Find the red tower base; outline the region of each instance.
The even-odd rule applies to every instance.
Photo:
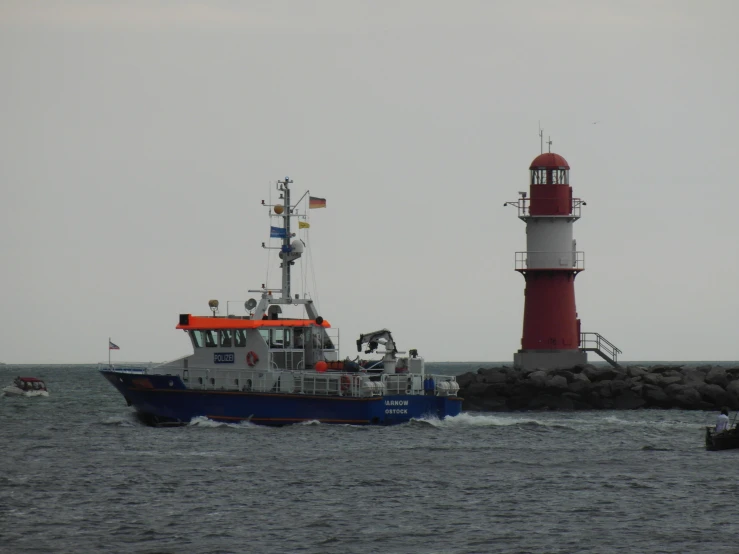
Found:
[[[522,369],[567,369],[587,363],[587,352],[580,350],[580,330],[575,304],[574,282],[578,270],[538,269],[523,272],[526,281],[522,347],[514,356],[514,367]]]
[[[519,369],[526,370],[570,369],[576,366],[587,364],[587,352],[579,350],[520,350],[514,354],[514,368]]]

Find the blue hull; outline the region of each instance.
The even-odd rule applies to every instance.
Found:
[[[381,397],[320,396],[313,395],[189,389],[177,376],[135,374],[105,370],[101,372],[118,390],[146,423],[158,425],[165,424],[185,424],[198,417],[206,417],[215,421],[232,422],[249,421],[256,424],[281,425],[317,420],[323,423],[366,425],[389,425],[407,422],[413,418],[419,418],[456,416],[461,412],[462,398],[452,397],[412,395],[396,395]]]

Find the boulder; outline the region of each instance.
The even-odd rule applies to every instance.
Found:
[[[507,406],[509,410],[514,411],[523,410],[528,409],[529,404],[534,397],[532,396],[524,396],[519,395],[515,396],[512,396],[507,399]]]
[[[574,410],[574,405],[571,399],[565,396],[558,396],[547,394],[542,394],[530,401],[528,408],[532,410],[542,409],[559,410]]]
[[[737,409],[739,406],[736,396],[728,392],[718,385],[714,384],[702,384],[697,389],[703,400],[711,404],[716,408],[727,406],[731,409]]]
[[[730,381],[737,379],[739,379],[739,367],[733,367],[731,368],[726,368],[726,374]]]
[[[491,384],[488,384],[483,394],[484,397],[493,396],[507,396],[510,394],[508,393],[509,385],[506,383],[495,383]]]
[[[705,377],[705,382],[713,385],[717,385],[725,389],[729,382],[725,368],[716,367],[716,368],[711,369]]]
[[[627,381],[623,380],[615,380],[611,382],[611,395],[614,396],[621,393],[621,392],[630,389],[631,383]]]
[[[551,375],[564,377],[566,379],[567,383],[571,383],[575,378],[575,374],[573,372],[566,370],[562,369],[558,369],[551,372]]]
[[[507,411],[507,404],[505,399],[497,398],[465,398],[463,402],[463,410],[470,411]]]
[[[607,380],[594,383],[590,385],[589,390],[590,394],[604,398],[608,398],[612,396],[612,381]]]
[[[703,372],[696,369],[687,369],[682,371],[683,379],[685,384],[692,384],[696,385],[705,382],[706,374]]]
[[[626,370],[626,374],[632,378],[636,377],[640,377],[648,373],[647,369],[641,366],[628,366]]]
[[[653,385],[644,385],[642,392],[642,395],[648,406],[653,406],[663,408],[668,408],[672,406],[672,402],[668,396],[660,387]]]
[[[649,373],[642,376],[642,381],[646,384],[654,386],[658,386],[661,379],[661,375],[656,373]]]
[[[557,375],[549,377],[546,381],[546,386],[550,388],[561,389],[568,389],[568,383],[567,379],[563,376]]]
[[[456,377],[456,380],[459,385],[461,389],[464,389],[476,380],[477,374],[471,372],[467,372]]]
[[[656,384],[664,388],[670,385],[674,384],[678,384],[683,382],[683,376],[679,374],[678,375],[668,376],[661,375],[658,380]]]
[[[594,407],[588,403],[581,395],[573,392],[566,392],[561,395],[564,398],[569,398],[572,402],[573,406],[575,410],[590,410]]]
[[[459,395],[464,398],[477,397],[483,396],[489,385],[485,383],[472,383],[463,388],[460,387]]]
[[[543,388],[546,386],[547,376],[546,372],[542,370],[538,370],[529,374],[527,380],[534,386],[538,388]]]
[[[597,382],[607,380],[612,380],[620,374],[615,369],[608,367],[597,368],[590,365],[584,366],[583,372],[588,378],[592,382]]]
[[[572,393],[579,394],[583,393],[587,391],[591,385],[589,381],[585,380],[579,380],[577,379],[568,385],[568,391]]]
[[[739,398],[739,380],[735,380],[728,384],[726,388],[726,391],[731,394]]]
[[[613,408],[621,410],[631,410],[641,408],[646,405],[646,401],[639,395],[630,390],[625,390],[620,392],[620,394],[613,399]]]
[[[477,379],[478,381],[482,380],[482,382],[490,384],[495,383],[505,383],[507,380],[507,376],[505,373],[498,371],[490,371],[478,376]]]
[[[654,365],[649,368],[649,373],[657,373],[661,374],[666,373],[673,371],[678,371],[683,367],[681,366],[659,365]]]
[[[697,409],[697,406],[701,404],[702,400],[701,394],[698,391],[693,385],[683,384],[672,384],[666,387],[665,391],[669,397],[673,398],[679,407],[686,409]]]

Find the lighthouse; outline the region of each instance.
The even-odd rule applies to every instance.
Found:
[[[587,363],[587,352],[581,345],[580,321],[576,309],[574,284],[577,274],[584,270],[584,252],[578,251],[573,234],[573,225],[580,217],[582,200],[574,197],[569,181],[570,166],[563,156],[548,151],[536,157],[529,167],[529,192],[520,192],[518,201],[505,203],[518,208],[518,217],[526,223],[526,252],[516,252],[515,268],[525,279],[525,297],[521,348],[514,356],[514,367],[522,369],[545,369],[568,368]]]
[[[521,348],[514,356],[514,367],[521,369],[566,369],[587,363],[587,351],[593,351],[614,367],[618,367],[618,356],[622,351],[597,332],[581,332],[581,323],[576,309],[574,284],[576,276],[585,269],[585,253],[577,250],[572,227],[580,217],[581,207],[587,204],[579,198],[575,198],[569,182],[570,165],[560,154],[546,152],[536,157],[529,166],[529,191],[520,191],[518,200],[504,203],[518,208],[518,216],[526,225],[526,251],[515,253],[515,269],[525,278],[523,329]]]

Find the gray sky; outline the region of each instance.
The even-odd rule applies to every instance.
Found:
[[[276,179],[289,175],[297,188],[327,199],[328,209],[312,211],[310,238],[321,314],[341,330],[342,354],[354,356],[354,341],[360,333],[388,326],[402,349],[416,348],[430,361],[507,361],[521,343],[524,279],[514,271],[514,252],[525,250],[525,225],[503,203],[527,188],[527,167],[539,152],[538,121],[570,164],[574,193],[588,203],[574,229],[579,249],[585,251],[586,271],[576,278],[576,297],[583,330],[600,332],[623,350],[623,360],[737,360],[739,194],[736,167],[739,144],[738,2],[730,1],[497,2],[489,1],[208,1],[51,2],[0,0],[0,261],[0,361],[8,363],[73,363],[106,360],[108,335],[122,347],[118,360],[162,361],[189,353],[189,340],[175,327],[179,313],[207,314],[207,299],[244,300],[264,281],[269,220],[259,205]]]

